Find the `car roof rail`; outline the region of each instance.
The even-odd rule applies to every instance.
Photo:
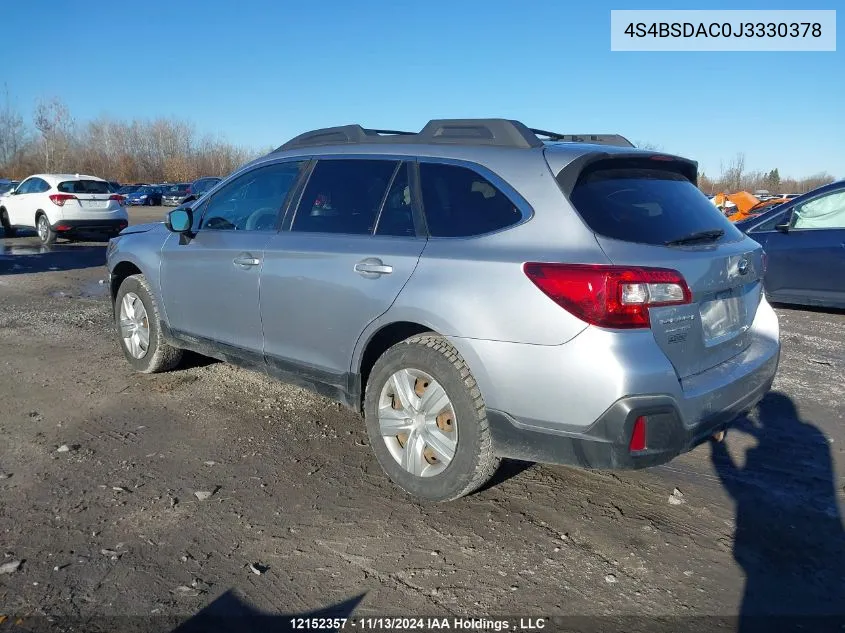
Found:
[[[530,128],[530,131],[539,137],[545,137],[547,140],[555,142],[568,142],[607,145],[626,147],[636,147],[633,143],[623,136],[616,134],[563,134],[534,128]]]
[[[563,134],[527,127],[519,121],[495,118],[484,119],[437,119],[429,121],[419,133],[393,130],[370,129],[354,124],[318,129],[303,133],[277,148],[274,152],[325,145],[376,143],[477,145],[517,148],[535,148],[544,146],[543,136],[548,141],[576,142],[629,147],[635,146],[623,136],[612,134]]]
[[[541,148],[544,144],[537,134],[520,122],[515,120],[491,118],[489,119],[437,119],[429,121],[418,133],[404,131],[390,130],[368,129],[356,124],[319,129],[303,133],[277,148],[274,152],[325,145],[375,143],[476,145],[518,148]]]

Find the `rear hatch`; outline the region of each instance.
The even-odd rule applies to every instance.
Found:
[[[707,370],[742,352],[750,343],[750,327],[761,299],[764,267],[762,248],[732,225],[696,187],[695,163],[672,157],[646,155],[606,157],[576,166],[578,173],[575,177],[565,167],[558,176],[558,180],[576,210],[595,234],[597,242],[614,265],[664,268],[679,271],[691,291],[692,303],[648,308],[651,331],[681,379]]]
[[[108,182],[96,180],[75,180],[60,182],[56,189],[63,194],[71,194],[77,201],[82,210],[102,211],[112,210],[119,207],[121,198],[112,192]]]

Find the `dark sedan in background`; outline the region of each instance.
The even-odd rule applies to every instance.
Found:
[[[192,200],[198,199],[206,192],[218,184],[223,179],[216,177],[203,177],[193,181],[190,185],[190,189],[186,197],[190,195]]]
[[[766,294],[772,302],[810,306],[845,308],[845,179],[819,188],[780,205],[754,218],[738,222],[736,226],[762,245],[768,257],[768,266],[764,281]]]
[[[126,196],[126,203],[129,205],[142,205],[153,206],[162,204],[162,188],[148,185],[140,187],[135,191]]]
[[[144,185],[125,185],[118,189],[116,193],[125,197],[137,191]]]
[[[162,196],[162,204],[166,206],[177,206],[182,203],[182,200],[190,193],[191,187],[190,183],[179,183],[181,184],[172,185],[164,189]]]
[[[16,180],[0,179],[0,194],[3,194],[15,189],[20,182]]]

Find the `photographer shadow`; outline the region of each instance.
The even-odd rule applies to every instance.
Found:
[[[338,603],[311,612],[283,614],[272,614],[261,611],[242,599],[234,591],[228,590],[200,611],[171,631],[171,633],[279,633],[298,630],[306,628],[336,631],[340,628],[332,626],[336,620],[351,618],[354,610],[363,598],[364,593]],[[304,624],[299,621],[303,619],[310,621]]]
[[[751,435],[758,443],[745,452],[744,466],[740,468],[729,454],[724,443],[711,443],[712,462],[723,485],[736,503],[736,526],[733,554],[747,577],[739,618],[739,631],[809,631],[844,630],[845,624],[845,533],[837,500],[836,479],[829,443],[821,430],[800,417],[793,401],[783,393],[771,392],[759,403],[756,416],[740,420],[735,430]]]

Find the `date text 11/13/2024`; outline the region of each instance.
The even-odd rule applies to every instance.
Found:
[[[364,630],[390,630],[401,631],[446,630],[469,631],[539,631],[545,628],[546,620],[541,618],[490,619],[486,618],[438,617],[375,617],[353,618],[300,618],[290,618],[291,628],[295,630],[317,630],[330,631],[359,629]]]

